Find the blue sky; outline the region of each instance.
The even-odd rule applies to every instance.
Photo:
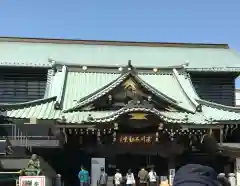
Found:
[[[236,49],[240,52],[240,0],[203,0],[199,1],[187,0],[94,0],[43,0],[39,1],[29,0],[0,0],[0,36],[40,37],[87,39],[112,40],[147,41],[187,42],[228,43],[231,47]],[[240,89],[240,82],[238,86]]]

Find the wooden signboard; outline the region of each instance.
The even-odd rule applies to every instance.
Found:
[[[123,134],[118,136],[118,143],[123,144],[151,144],[155,143],[156,139],[155,138],[155,134]]]
[[[45,180],[45,176],[20,176],[19,179],[19,186],[51,186],[49,185],[44,184],[46,183]]]

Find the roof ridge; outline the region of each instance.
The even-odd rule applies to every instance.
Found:
[[[197,99],[195,100],[201,104],[211,107],[215,107],[214,108],[227,111],[240,113],[240,107],[234,107],[225,105],[212,102],[201,99]]]
[[[43,43],[64,44],[75,44],[102,45],[106,45],[127,46],[139,46],[160,47],[177,47],[198,48],[217,48],[228,49],[230,45],[226,44],[222,44],[202,43],[188,43],[178,42],[180,43],[174,42],[147,42],[139,41],[141,42],[131,41],[124,41],[104,40],[88,40],[74,39],[48,38],[44,38],[16,37],[0,37],[0,42],[17,42],[38,43]]]
[[[52,59],[49,58],[48,61],[52,68],[53,68],[57,66],[77,67],[87,67],[87,69],[92,68],[100,68],[104,69],[109,68],[115,69],[119,71],[118,69],[122,67],[124,67],[124,65],[113,65],[99,64],[95,65],[87,64],[79,64],[72,62],[68,62],[60,61]],[[175,68],[177,69],[181,69],[188,66],[189,64],[189,62],[185,62],[185,63],[175,65],[165,66],[146,66],[146,67],[134,65],[134,68],[139,70],[140,69],[148,69],[153,70],[154,68],[167,69],[171,69]]]
[[[61,109],[62,107],[63,98],[64,92],[66,81],[67,76],[68,72],[67,67],[64,65],[61,70],[62,70],[61,79],[60,83],[62,83],[58,86],[60,86],[60,91],[58,93],[55,106],[57,110],[58,109]]]
[[[55,101],[57,97],[55,96],[52,97],[39,99],[31,101],[19,103],[7,104],[3,104],[5,103],[0,104],[0,109],[5,110],[11,110],[15,107],[24,107],[28,106],[32,104],[44,103],[52,101]]]
[[[135,79],[136,77],[140,84],[141,84],[147,88],[148,89],[155,94],[156,94],[163,99],[169,103],[172,104],[177,107],[186,111],[193,113],[194,112],[181,106],[177,104],[178,102],[176,100],[161,92],[146,82],[138,76],[136,74]]]
[[[196,102],[193,98],[188,95],[183,85],[179,76],[179,74],[177,70],[175,69],[173,69],[173,73],[174,77],[178,83],[180,87],[180,88],[184,94],[188,99],[192,106],[194,107],[195,111],[199,108],[200,104]]]
[[[95,100],[104,94],[104,95],[108,92],[110,91],[118,85],[125,80],[129,73],[129,72],[126,73],[121,75],[117,78],[101,88],[86,96],[82,98],[79,101],[78,100],[76,105],[63,111],[63,112],[67,113],[68,112],[72,112],[73,110],[78,108],[90,102],[86,100],[89,99],[92,99],[89,101],[93,101]],[[95,96],[95,98],[91,98],[93,99],[90,98],[94,96]],[[102,94],[99,93],[102,92]],[[109,90],[106,90],[107,89]],[[99,94],[101,95],[98,95]]]
[[[47,75],[47,79],[46,86],[44,94],[44,98],[48,98],[49,96],[50,91],[52,84],[52,83],[54,76],[54,71],[51,67],[51,69],[48,69]]]

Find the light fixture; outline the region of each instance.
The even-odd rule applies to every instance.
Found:
[[[156,72],[159,70],[157,68],[153,68],[153,72],[157,73]]]
[[[82,68],[84,71],[87,70],[87,66],[83,66]]]
[[[121,67],[119,67],[118,70],[121,71],[124,69]]]

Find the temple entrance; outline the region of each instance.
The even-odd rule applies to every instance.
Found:
[[[126,153],[124,154],[120,154],[113,157],[111,157],[107,158],[107,164],[109,175],[114,175],[116,168],[120,169],[121,173],[124,175],[126,174],[128,169],[131,169],[134,174],[137,175],[138,171],[143,167],[149,170],[150,166],[154,166],[155,170],[156,171],[158,175],[163,176],[168,175],[168,163],[167,159],[160,157],[162,156],[154,155],[141,155],[130,153]]]

